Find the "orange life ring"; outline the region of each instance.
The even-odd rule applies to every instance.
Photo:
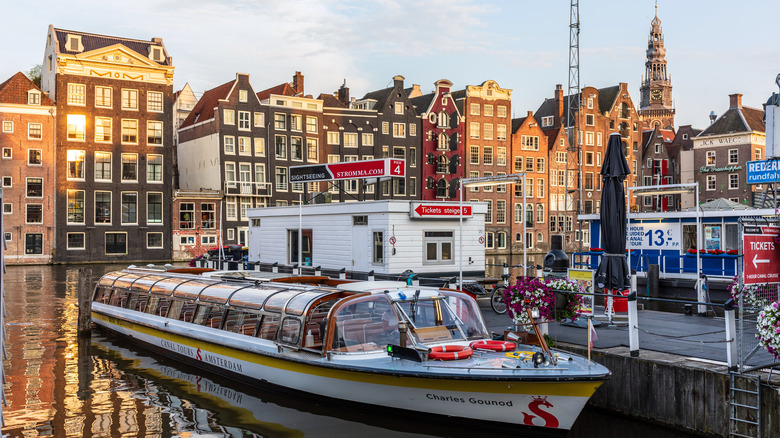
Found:
[[[515,350],[516,344],[512,342],[495,340],[481,340],[470,343],[470,347],[474,349],[497,351],[495,352],[511,351]]]
[[[428,357],[434,360],[443,360],[441,361],[451,360],[466,359],[472,356],[473,352],[472,348],[467,346],[453,345],[440,346],[432,347]]]

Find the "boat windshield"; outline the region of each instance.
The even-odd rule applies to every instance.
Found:
[[[417,300],[408,300],[395,303],[397,308],[403,313],[403,317],[409,322],[409,338],[416,344],[438,343],[452,341],[462,340],[483,339],[489,336],[475,301],[459,293],[444,293],[440,296]]]

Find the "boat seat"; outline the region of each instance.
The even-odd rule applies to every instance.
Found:
[[[245,335],[251,336],[255,334],[254,333],[256,326],[256,321],[252,322],[243,324],[240,328],[238,333]]]
[[[219,328],[223,319],[220,317],[213,317],[208,320],[207,326],[213,328]]]
[[[167,303],[159,306],[156,313],[159,316],[165,316],[167,313],[169,307],[167,304]]]

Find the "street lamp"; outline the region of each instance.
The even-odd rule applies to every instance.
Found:
[[[460,180],[459,213],[459,248],[458,252],[459,262],[459,287],[463,290],[463,192],[465,187],[495,186],[513,184],[522,179],[523,183],[523,202],[522,206],[523,226],[523,236],[527,239],[526,232],[527,223],[526,218],[526,172],[512,174],[470,178],[463,178]],[[527,242],[523,241],[523,257],[524,275],[527,275],[526,258]]]

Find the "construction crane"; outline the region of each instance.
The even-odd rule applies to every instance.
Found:
[[[580,167],[582,160],[582,153],[580,143],[580,119],[582,101],[580,93],[579,44],[580,25],[578,0],[571,0],[570,9],[569,67],[568,72],[568,89],[566,126],[568,146],[567,150],[568,160],[566,176],[566,191],[565,200],[566,220],[564,224],[564,250],[566,247],[566,237],[574,228],[573,221],[582,211],[582,174]],[[575,192],[570,187],[573,175],[576,175],[577,187],[577,199],[576,208],[570,200],[570,194]],[[579,243],[579,252],[583,250],[582,245],[583,237],[581,221],[577,221],[579,225],[580,236]],[[569,221],[570,210],[574,210],[575,217]]]

